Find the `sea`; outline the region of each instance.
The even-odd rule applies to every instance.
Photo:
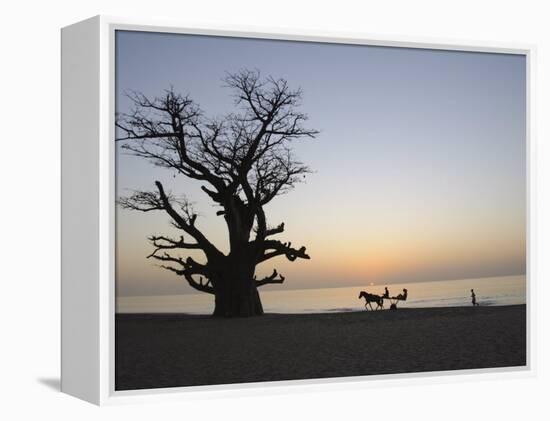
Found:
[[[398,302],[398,308],[414,308],[471,306],[470,290],[474,289],[479,306],[500,306],[526,303],[526,275],[514,276],[423,282],[400,283],[368,285],[360,286],[311,289],[260,290],[264,311],[268,313],[316,313],[361,311],[365,310],[364,300],[358,298],[361,290],[380,295],[384,294],[384,286],[388,287],[391,297],[401,293],[405,287],[408,291],[408,300]],[[211,314],[213,310],[213,295],[204,294],[192,294],[148,296],[116,297],[116,313],[168,313]],[[385,307],[389,308],[390,302],[385,299]]]

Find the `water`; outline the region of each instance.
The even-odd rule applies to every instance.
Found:
[[[526,277],[522,276],[514,276],[447,281],[392,284],[387,285],[391,296],[397,295],[404,288],[408,288],[408,301],[398,303],[401,308],[441,307],[450,306],[471,306],[470,289],[474,288],[478,303],[482,306],[526,304]],[[355,311],[364,310],[364,300],[358,300],[359,291],[364,290],[381,296],[384,291],[384,284],[366,286],[314,289],[270,291],[260,291],[265,313],[309,313]],[[213,296],[208,294],[186,294],[182,295],[162,296],[117,297],[117,313],[174,313],[211,314],[213,310]],[[389,308],[389,302],[385,299],[385,307]]]

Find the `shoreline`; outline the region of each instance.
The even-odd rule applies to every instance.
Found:
[[[458,306],[471,306],[470,289],[474,288],[479,302],[481,306],[507,305],[525,304],[527,300],[526,291],[527,282],[524,276],[483,278],[483,281],[469,280],[436,281],[430,282],[415,282],[389,285],[390,295],[394,296],[404,288],[409,289],[410,295],[407,301],[399,304],[398,308],[424,308]],[[330,288],[292,289],[261,290],[261,298],[264,309],[267,313],[276,312],[290,314],[313,313],[358,310],[364,310],[364,300],[358,298],[361,289],[376,295],[384,294],[382,287],[367,286],[355,287],[339,286]],[[213,309],[213,298],[206,294],[172,294],[170,295],[146,295],[129,297],[117,296],[116,311],[123,313],[174,313],[187,312],[193,314],[209,314]],[[389,308],[391,303],[389,300],[384,300],[384,308]]]
[[[363,313],[368,312],[369,314],[372,310],[358,309],[343,310],[341,309],[327,309],[322,311],[284,312],[267,312],[260,316],[256,316],[254,317],[273,316],[292,316],[311,315],[334,314]],[[115,316],[187,316],[191,318],[195,317],[199,318],[208,317],[212,317],[211,313],[172,312],[115,312]],[[464,305],[460,306],[443,306],[421,307],[399,307],[397,311],[410,311],[440,309],[452,309],[473,308],[473,305]],[[480,305],[475,308],[484,308],[507,307],[526,306],[525,302],[518,304],[498,304]],[[381,310],[375,310],[372,312],[385,312],[389,311],[394,312],[388,308]]]
[[[379,374],[425,372],[483,368],[526,366],[526,304],[509,306],[401,308],[396,311],[360,311],[292,314],[270,313],[259,317],[230,319],[178,313],[125,313],[116,315],[115,368],[115,390],[222,384],[355,376]]]

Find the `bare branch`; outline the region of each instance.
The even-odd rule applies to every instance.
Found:
[[[259,287],[268,284],[282,284],[286,278],[278,273],[276,269],[274,269],[272,274],[271,275],[260,280],[256,280],[256,286]]]
[[[182,267],[179,269],[173,266],[167,265],[161,265],[162,268],[169,270],[181,276],[184,276],[190,286],[199,291],[214,294],[214,289],[209,278],[203,283],[203,276],[208,278],[209,273],[207,267],[198,263],[189,257],[185,260],[171,256],[166,253],[162,255],[152,255],[151,257],[164,262],[169,262],[176,263]],[[194,277],[194,275],[200,275],[198,282]]]
[[[298,258],[305,259],[310,259],[310,256],[306,252],[306,248],[302,247],[299,249],[292,248],[290,242],[286,243],[283,243],[277,240],[267,240],[262,243],[264,252],[258,259],[258,263],[265,261],[278,256],[285,256],[289,261],[294,261]]]
[[[265,233],[265,237],[266,237],[278,234],[284,232],[284,226],[285,226],[284,222],[275,227],[266,227]],[[258,228],[256,227],[255,231],[258,232]]]
[[[193,237],[207,255],[211,257],[215,256],[218,257],[223,255],[204,235],[195,225],[196,214],[182,216],[182,215],[175,211],[170,202],[169,196],[166,194],[162,185],[159,181],[155,181],[163,208],[170,216],[178,227]],[[184,212],[189,209],[188,207]]]
[[[184,237],[180,235],[180,239],[176,241],[170,238],[163,236],[152,236],[148,238],[156,249],[147,257],[149,258],[154,256],[157,252],[161,250],[176,249],[202,249],[200,244],[196,243],[188,243],[184,242]]]
[[[123,197],[118,200],[118,204],[124,209],[139,210],[137,211],[147,212],[155,210],[163,210],[164,208],[163,204],[159,197],[155,193],[151,192],[143,191],[135,191],[131,196],[127,197]]]

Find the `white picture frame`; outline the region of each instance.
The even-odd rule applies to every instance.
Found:
[[[535,196],[532,179],[534,173],[533,126],[532,115],[535,47],[530,45],[505,45],[498,43],[463,43],[451,40],[395,39],[358,34],[328,33],[305,31],[284,31],[268,28],[260,32],[255,28],[224,26],[199,27],[171,22],[97,16],[62,29],[62,296],[62,367],[61,388],[63,392],[99,405],[117,403],[188,398],[192,396],[206,397],[265,393],[267,387],[277,388],[277,393],[361,386],[376,387],[381,378],[387,383],[409,384],[461,380],[462,374],[474,374],[483,378],[529,376],[535,373],[533,325],[536,312],[534,296],[536,283],[532,275],[534,234],[533,203]],[[172,388],[131,391],[114,391],[114,315],[115,311],[114,230],[115,201],[114,92],[114,35],[116,30],[127,30],[305,41],[515,54],[525,55],[527,64],[527,269],[527,366],[522,368],[484,369],[408,374],[364,376],[317,380],[303,380],[248,384]]]

